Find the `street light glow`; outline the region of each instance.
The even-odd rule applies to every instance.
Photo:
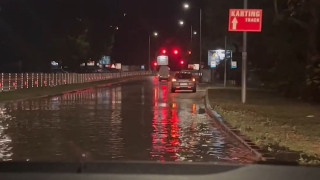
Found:
[[[179,23],[179,25],[182,25],[180,26],[184,25],[184,21],[180,20]]]
[[[156,38],[158,36],[158,32],[154,32],[153,34]]]
[[[188,3],[184,3],[183,5],[184,9],[189,9],[190,5]]]
[[[196,35],[197,35],[197,31],[194,31],[193,34]]]

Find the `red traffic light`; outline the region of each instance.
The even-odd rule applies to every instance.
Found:
[[[173,54],[178,55],[179,54],[179,50],[178,49],[174,49],[173,52]]]
[[[161,52],[162,54],[166,54],[167,53],[166,49],[162,49]]]
[[[184,60],[181,60],[180,63],[182,65],[184,65],[185,61],[184,63]]]
[[[153,65],[156,66],[158,65],[157,62],[154,62]]]
[[[191,49],[190,51],[189,49],[188,54],[191,55],[192,53]]]

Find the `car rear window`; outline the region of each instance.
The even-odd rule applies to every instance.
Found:
[[[192,74],[179,74],[181,73],[177,74],[174,76],[178,79],[191,79],[192,78]]]

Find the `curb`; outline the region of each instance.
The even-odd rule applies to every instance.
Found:
[[[215,111],[214,110],[210,104],[209,101],[208,89],[206,89],[205,96],[205,108],[208,115],[226,132],[230,135],[234,137],[236,139],[242,144],[246,147],[256,156],[256,160],[259,161],[264,161],[266,160],[260,152],[260,148],[252,142],[244,137],[240,137],[243,135],[238,135],[239,133],[239,131],[235,129],[226,123],[222,116]]]

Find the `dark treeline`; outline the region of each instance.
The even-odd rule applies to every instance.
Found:
[[[117,1],[81,0],[74,1],[54,0],[49,1],[31,0],[0,0],[0,71],[47,71],[50,67],[50,61],[60,61],[71,69],[77,69],[80,63],[86,61],[90,58],[97,60],[103,55],[110,55],[113,47],[115,31],[115,24],[121,22],[122,14],[118,10],[119,5]]]
[[[305,98],[320,101],[320,41],[320,20],[320,0],[261,0],[257,1],[249,0],[249,8],[263,9],[263,29],[261,33],[248,33],[248,61],[249,70],[254,71],[256,76],[260,79],[262,85],[278,88],[285,96]],[[228,48],[235,50],[241,51],[242,45],[242,33],[235,33],[227,32],[228,8],[243,8],[243,1],[239,0],[217,1],[206,0],[205,9],[205,49],[210,49],[214,47],[224,47],[224,36],[227,35],[229,39]]]

